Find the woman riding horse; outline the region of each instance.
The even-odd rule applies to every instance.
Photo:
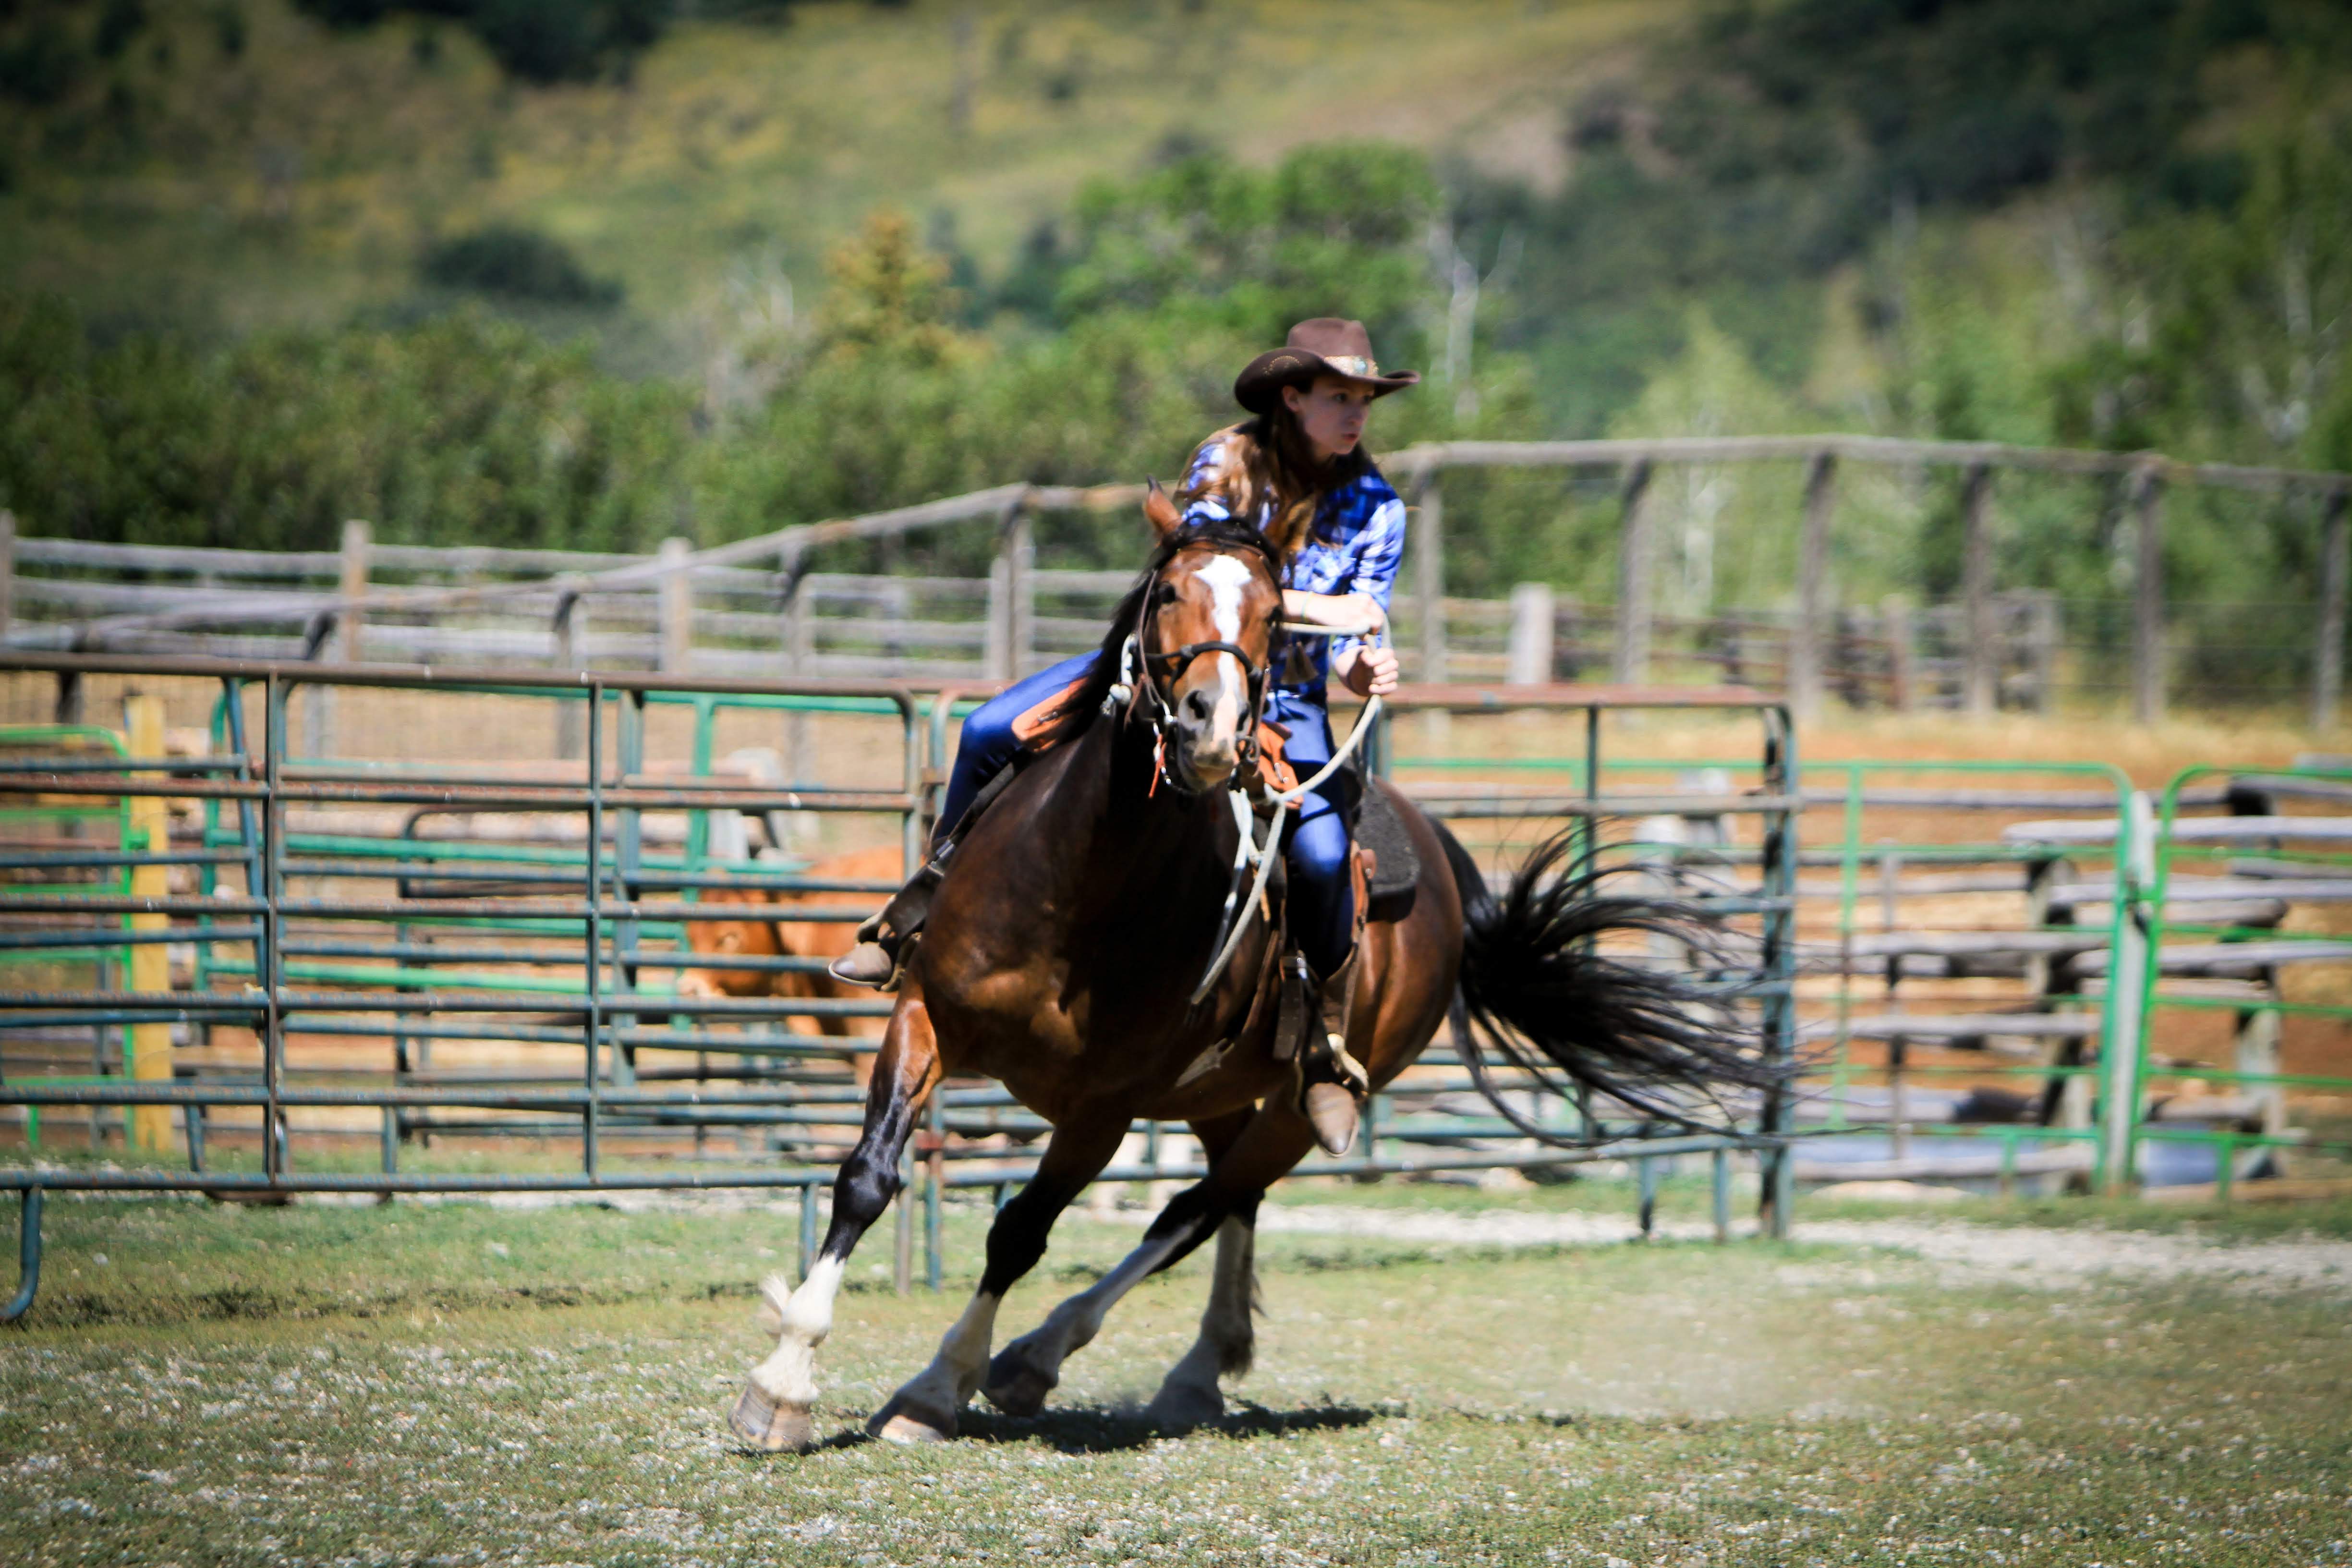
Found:
[[[1416,372],[1381,372],[1361,322],[1325,318],[1294,325],[1283,348],[1257,355],[1236,378],[1234,396],[1255,417],[1210,436],[1194,450],[1178,496],[1184,527],[1235,519],[1255,525],[1285,565],[1282,605],[1285,619],[1360,635],[1298,638],[1266,694],[1264,716],[1286,732],[1285,757],[1303,776],[1321,768],[1334,752],[1325,686],[1333,676],[1360,698],[1386,694],[1397,686],[1397,656],[1365,637],[1382,628],[1403,546],[1406,508],[1361,447],[1369,404],[1419,381]],[[1291,932],[1307,965],[1323,1019],[1302,1065],[1303,1106],[1322,1145],[1336,1155],[1353,1144],[1366,1079],[1342,1044],[1357,928],[1344,770],[1337,770],[1298,805],[1286,841]],[[903,944],[917,932],[961,821],[985,786],[1014,759],[1022,745],[1015,723],[1080,680],[1097,656],[1089,651],[1020,680],[968,717],[940,813],[933,856],[899,896],[860,931],[861,944],[832,967],[840,979],[886,988],[896,985]],[[1238,670],[1229,670],[1228,697],[1250,707]]]

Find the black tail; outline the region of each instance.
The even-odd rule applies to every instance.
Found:
[[[1704,969],[1719,968],[1720,922],[1695,903],[1649,893],[1604,894],[1603,885],[1633,868],[1580,869],[1570,864],[1573,830],[1550,837],[1529,856],[1497,899],[1466,850],[1442,825],[1435,825],[1462,895],[1465,920],[1465,952],[1454,1022],[1456,1048],[1481,1090],[1518,1130],[1549,1142],[1565,1142],[1514,1110],[1491,1082],[1473,1020],[1505,1060],[1555,1089],[1562,1074],[1573,1087],[1614,1098],[1645,1116],[1699,1130],[1721,1130],[1734,1119],[1719,1097],[1728,1090],[1768,1091],[1784,1084],[1786,1070],[1760,1055],[1758,1034],[1731,1016],[1723,987],[1601,955],[1595,940],[1614,933],[1659,933],[1691,945]]]

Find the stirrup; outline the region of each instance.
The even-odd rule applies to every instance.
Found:
[[[1352,950],[1347,961],[1317,985],[1317,1005],[1298,1060],[1299,1108],[1315,1131],[1319,1145],[1334,1157],[1345,1154],[1354,1144],[1360,1122],[1361,1106],[1370,1089],[1368,1071],[1347,1049],[1346,1041],[1357,969],[1356,954]]]
[[[903,976],[905,960],[928,919],[930,900],[944,876],[945,849],[921,865],[883,909],[856,928],[856,946],[828,965],[828,973],[842,982],[887,992],[897,991]]]

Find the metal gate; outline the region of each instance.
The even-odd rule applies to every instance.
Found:
[[[0,1173],[24,1198],[22,1313],[37,1284],[42,1192],[194,1190],[220,1195],[798,1187],[803,1258],[814,1249],[820,1195],[863,1112],[852,1062],[876,1047],[871,1036],[806,1033],[887,1015],[886,998],[680,994],[681,973],[815,977],[822,957],[689,954],[688,925],[710,920],[721,891],[791,897],[794,922],[860,920],[923,843],[958,694],[890,684],[15,654],[0,657],[0,679],[55,680],[86,708],[121,699],[125,726],[33,726],[0,732],[0,959],[17,977],[0,990],[0,1042],[16,1052],[0,1105],[19,1108],[28,1158]],[[1582,824],[1588,855],[1601,817],[1702,808],[1760,820],[1749,871],[1715,894],[1751,942],[1748,971],[1724,979],[1727,1005],[1752,1007],[1770,1051],[1793,1048],[1794,738],[1780,704],[1742,692],[1431,689],[1393,703],[1416,726],[1539,711],[1581,719],[1589,764],[1573,796],[1498,805],[1417,787],[1434,813],[1461,821],[1535,816]],[[1646,1180],[1669,1155],[1713,1154],[1721,1225],[1732,1152],[1759,1154],[1776,1230],[1789,1215],[1788,1104],[1758,1102],[1727,1135],[1693,1135],[1559,1099],[1531,1107],[1581,1147],[1538,1148],[1462,1096],[1468,1081],[1444,1042],[1371,1110],[1361,1152],[1307,1170],[1360,1175],[1633,1159]],[[898,1281],[910,1284],[919,1202],[929,1282],[940,1280],[941,1199],[952,1188],[1011,1189],[1032,1163],[1006,1141],[1043,1128],[994,1085],[951,1083],[935,1097],[898,1217]],[[1600,787],[1604,715],[1695,707],[1747,717],[1762,728],[1760,789],[1734,802]],[[816,816],[895,857],[892,876],[812,875],[804,830]],[[1175,1128],[1145,1127],[1109,1181],[1194,1176]],[[95,1147],[119,1138],[132,1160],[43,1159],[69,1124]]]

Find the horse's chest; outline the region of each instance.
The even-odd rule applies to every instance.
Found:
[[[979,1071],[1000,1079],[1019,1100],[1043,1110],[1047,1104],[1150,1092],[1165,1085],[1207,1041],[1190,1040],[1182,999],[1142,984],[1131,965],[1124,974],[1074,973],[1065,967],[1040,964],[1012,973],[1001,971],[967,985],[944,987],[929,1002],[942,1050],[956,1071]]]

